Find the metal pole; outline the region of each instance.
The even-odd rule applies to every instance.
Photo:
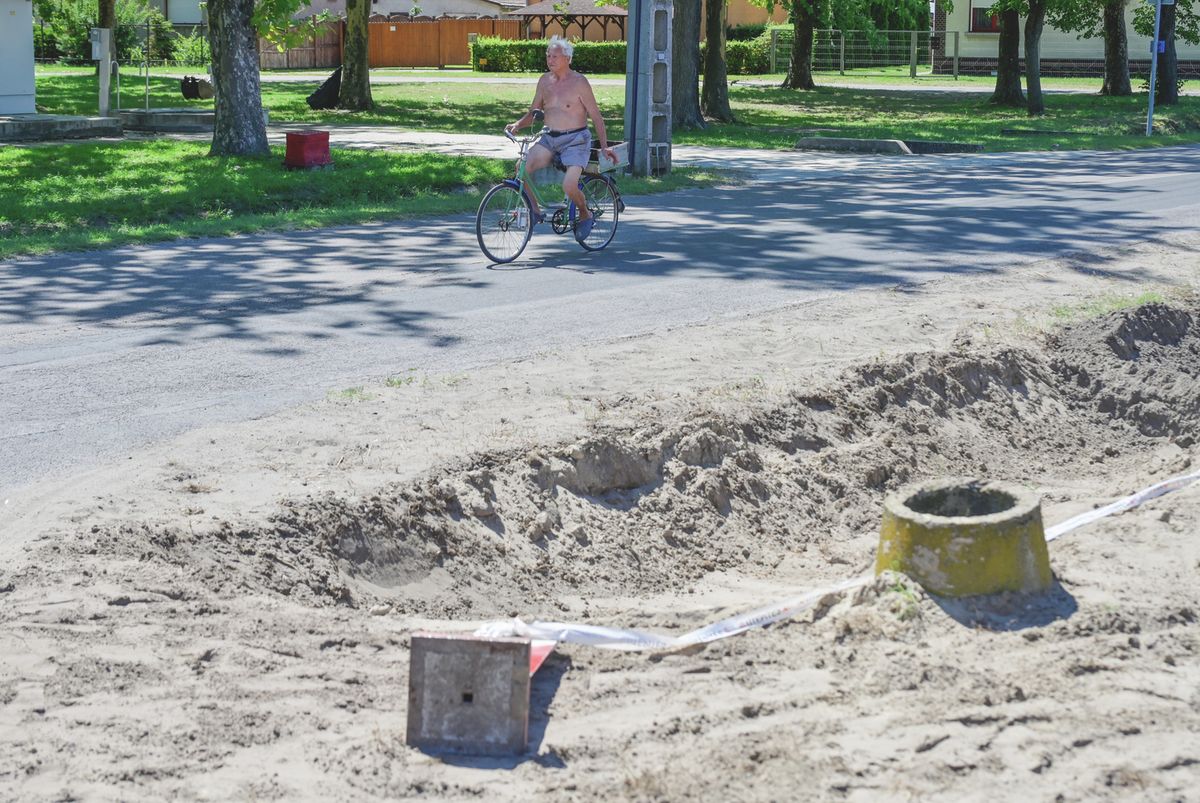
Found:
[[[845,72],[845,32],[838,30],[840,42],[839,49],[839,73],[844,76]]]
[[[909,56],[910,64],[910,78],[915,79],[917,75],[917,60],[918,32],[914,30],[910,32],[910,52]]]
[[[770,69],[773,74],[777,72],[777,51],[778,29],[772,28],[771,33],[770,58]]]
[[[1152,129],[1154,105],[1156,88],[1157,59],[1158,53],[1160,31],[1162,0],[1155,0],[1156,6],[1154,32],[1151,48],[1151,69],[1149,85],[1149,98],[1146,131],[1147,136],[1152,135]]]
[[[953,75],[955,80],[958,80],[959,74],[959,58],[960,32],[956,31],[954,33],[953,69]]]
[[[147,20],[147,41],[144,54],[145,90],[145,111],[149,111],[150,78],[149,74],[150,56],[150,22]]]

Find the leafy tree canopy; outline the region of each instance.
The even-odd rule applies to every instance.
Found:
[[[749,0],[752,4],[772,12],[778,7],[784,7],[792,15],[794,6],[801,5],[811,10],[819,21],[818,27],[873,32],[879,30],[923,30],[929,27],[930,13],[928,0]],[[946,8],[951,8],[952,4],[946,3]]]
[[[303,44],[314,37],[331,19],[331,15],[326,11],[319,14],[298,19],[294,18],[301,9],[310,5],[310,0],[256,0],[252,22],[258,33],[273,44],[281,51]]]
[[[1175,37],[1193,45],[1200,44],[1200,0],[1176,0]],[[1150,3],[1142,3],[1135,9],[1133,27],[1140,34],[1147,37],[1153,37],[1154,27],[1155,6]]]

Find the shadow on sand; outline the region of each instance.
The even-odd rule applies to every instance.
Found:
[[[930,598],[951,618],[968,627],[994,631],[1013,631],[1045,626],[1055,621],[1068,619],[1078,610],[1077,601],[1056,579],[1051,588],[1043,592],[1033,593],[1006,592],[998,594],[959,598],[948,598],[930,594]]]

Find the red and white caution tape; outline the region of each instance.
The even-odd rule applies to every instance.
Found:
[[[512,637],[549,640],[628,651],[647,650],[673,650],[718,640],[785,619],[792,618],[812,608],[828,595],[841,593],[867,585],[874,579],[872,575],[862,576],[809,592],[803,595],[719,621],[677,637],[667,637],[640,631],[589,625],[552,622],[536,622],[528,624],[517,618],[507,621],[488,623],[475,631],[475,635],[487,637]]]
[[[1165,480],[1107,505],[1076,516],[1047,529],[1045,533],[1046,542],[1050,542],[1071,531],[1102,518],[1135,508],[1147,501],[1182,488],[1200,479],[1200,470],[1189,474],[1179,476]]]
[[[485,624],[476,631],[476,635],[488,637],[517,637],[569,643],[626,651],[653,650],[674,650],[721,639],[796,616],[811,609],[828,596],[844,593],[867,585],[875,579],[871,573],[820,588],[780,602],[727,618],[677,637],[668,637],[648,632],[591,625],[550,622],[525,623],[518,618]],[[1200,479],[1200,471],[1166,480],[1105,506],[1074,517],[1046,530],[1046,541],[1051,541],[1073,530],[1102,518],[1132,509],[1154,498],[1180,489]]]

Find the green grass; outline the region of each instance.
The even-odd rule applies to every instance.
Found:
[[[377,84],[372,86],[373,110],[366,112],[348,112],[337,110],[313,111],[303,99],[315,88],[311,82],[298,83],[263,83],[263,103],[269,108],[271,120],[335,124],[385,125],[404,129],[499,135],[505,125],[518,119],[528,107],[534,91],[530,85],[470,83]],[[624,86],[595,86],[594,90],[611,139],[620,140],[623,130]]]
[[[416,369],[408,369],[405,373],[388,377],[384,382],[387,387],[397,388],[412,385],[416,380]]]
[[[350,402],[360,402],[369,400],[374,397],[365,392],[364,388],[360,386],[356,386],[329,393],[330,398]]]
[[[262,83],[262,97],[272,122],[295,122],[329,124],[384,125],[404,130],[423,130],[500,135],[504,126],[520,117],[533,97],[530,85],[454,83],[375,84],[371,89],[376,108],[367,112],[310,109],[304,99],[320,85],[311,79],[292,82]],[[79,115],[96,113],[97,103],[95,76],[56,73],[40,75],[37,80],[37,105],[46,113]],[[151,76],[149,105],[153,108],[181,108],[212,109],[213,100],[188,101],[181,96],[177,79]],[[619,140],[623,128],[624,88],[619,86],[598,86],[594,89],[611,138]],[[143,108],[145,104],[145,79],[121,81],[120,108]]]
[[[789,148],[800,137],[819,129],[818,135],[864,138],[939,140],[979,144],[987,151],[1013,151],[1063,149],[1114,149],[1200,142],[1200,97],[1182,97],[1176,106],[1156,109],[1155,128],[1163,134],[1150,138],[1145,137],[1146,95],[1119,97],[1078,94],[1047,96],[1047,115],[1031,119],[1023,109],[991,106],[985,93],[913,92],[823,86],[807,93],[759,85],[739,85],[730,90],[731,105],[738,122],[734,124],[714,124],[702,131],[675,132],[675,143],[756,148]],[[1041,135],[1005,135],[1002,129],[1023,129],[1049,132]]]
[[[910,77],[908,65],[898,66],[849,69],[843,74],[833,71],[819,71],[814,73],[814,80],[818,86],[834,86],[852,84],[886,87],[905,86],[937,86],[952,90],[956,87],[994,88],[996,79],[993,75],[960,75],[956,80],[953,75],[927,72],[929,66],[919,67],[916,78]],[[1047,90],[1077,90],[1098,92],[1103,81],[1098,77],[1065,77],[1043,76],[1043,88]],[[752,76],[731,76],[731,81],[766,81],[781,85],[786,74],[780,73]]]
[[[8,146],[0,151],[0,258],[65,250],[84,250],[194,236],[221,236],[265,230],[298,229],[474,211],[483,189],[511,173],[512,161],[425,153],[334,149],[334,169],[290,172],[282,168],[283,152],[276,147],[269,158],[210,158],[208,143],[159,141],[62,143],[49,147]],[[720,179],[714,172],[683,170],[660,179],[621,179],[623,193],[636,194],[711,185]]]
[[[1146,96],[1104,97],[1094,94],[1049,94],[1046,116],[1031,119],[1022,109],[990,106],[986,93],[905,91],[824,85],[811,92],[785,90],[771,84],[736,83],[730,90],[731,104],[739,122],[713,125],[702,131],[675,132],[676,143],[755,148],[790,148],[798,138],[818,128],[825,135],[852,137],[942,140],[978,144],[988,151],[1071,149],[1118,149],[1200,142],[1200,97],[1183,96],[1176,106],[1156,109],[1156,137],[1144,137]],[[495,134],[525,108],[531,92],[527,85],[472,83],[379,84],[372,88],[376,108],[366,113],[309,109],[304,99],[315,87],[314,81],[263,83],[263,99],[272,121],[323,124],[386,125],[400,129]],[[95,113],[94,78],[65,74],[43,74],[38,81],[39,104],[49,112],[69,114]],[[612,140],[623,137],[624,87],[596,86],[596,94]],[[150,106],[211,108],[212,101],[184,101],[173,78],[152,78]],[[127,81],[122,84],[121,107],[142,107],[144,83]],[[1048,132],[1044,134],[1003,134],[1004,128]]]
[[[278,148],[268,159],[211,159],[206,144],[161,140],[144,142],[74,143],[0,149],[0,257],[103,247],[192,236],[218,236],[272,229],[294,229],[473,211],[481,190],[511,171],[511,161],[384,151],[334,150],[335,170],[286,173]],[[1200,141],[1200,97],[1181,97],[1178,105],[1156,111],[1156,122],[1165,133],[1151,138],[1144,137],[1145,95],[1110,99],[1091,94],[1049,95],[1047,116],[1031,120],[1022,110],[991,107],[983,93],[904,91],[825,86],[809,92],[786,91],[768,83],[733,85],[730,99],[739,122],[709,125],[704,131],[675,132],[675,143],[786,149],[812,129],[835,136],[943,140],[981,144],[986,150],[1115,149]],[[303,99],[318,85],[311,79],[263,84],[263,97],[273,122],[388,126],[393,129],[496,134],[528,107],[530,86],[476,82],[379,84],[372,89],[377,108],[365,113],[310,110]],[[38,69],[38,105],[51,114],[95,114],[95,76],[65,69]],[[622,191],[633,194],[711,185],[723,178],[711,172],[677,169],[664,179],[621,179]],[[624,87],[600,85],[595,90],[612,140],[623,138]],[[156,108],[211,108],[212,101],[185,101],[174,78],[152,77],[150,105]],[[144,81],[126,79],[121,86],[121,107],[142,108]],[[1003,128],[1041,129],[1045,134],[1017,137],[1001,133]]]
[[[93,72],[79,72],[79,68],[64,68],[51,72],[39,71],[36,77],[36,98],[38,110],[45,113],[71,115],[96,115],[98,106],[97,79]],[[152,76],[150,84],[150,107],[155,108],[187,108],[210,109],[214,106],[212,101],[188,101],[181,96],[179,80]],[[121,80],[119,103],[113,82],[113,106],[128,109],[145,108],[145,83],[144,79],[124,75]]]
[[[1158,291],[1150,290],[1134,294],[1112,294],[1097,296],[1077,304],[1064,304],[1054,305],[1050,311],[1051,316],[1061,324],[1082,320],[1087,320],[1121,310],[1136,308],[1148,304],[1165,302],[1164,294]]]

